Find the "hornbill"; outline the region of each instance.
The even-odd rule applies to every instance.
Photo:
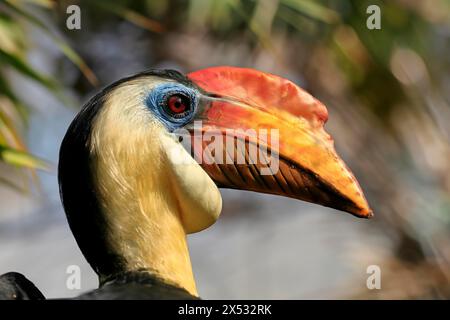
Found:
[[[186,299],[198,297],[187,246],[186,234],[201,231],[214,223],[221,213],[222,201],[218,187],[240,189],[285,196],[311,202],[345,211],[359,217],[371,218],[372,212],[356,179],[334,150],[333,141],[323,128],[328,116],[326,107],[305,91],[286,79],[251,69],[231,67],[212,67],[185,75],[173,70],[150,70],[120,80],[107,87],[88,102],[72,122],[61,144],[58,174],[61,197],[70,227],[83,254],[99,277],[100,288],[77,297],[82,299]],[[31,285],[24,286],[3,277],[0,281],[0,290],[5,287],[26,291]],[[41,295],[9,293],[11,298],[33,298]],[[227,147],[211,149],[211,143],[224,142]],[[257,131],[270,132],[270,137],[261,138]],[[277,159],[277,167],[269,165]]]

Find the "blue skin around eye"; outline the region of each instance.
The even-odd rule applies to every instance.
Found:
[[[157,119],[161,121],[170,132],[182,127],[190,121],[191,121],[195,113],[198,101],[198,92],[193,89],[177,83],[165,83],[155,87],[145,99],[145,103],[147,106],[153,113]],[[191,104],[191,112],[182,118],[174,118],[172,117],[164,111],[164,103],[168,97],[175,94],[182,94],[190,98]]]

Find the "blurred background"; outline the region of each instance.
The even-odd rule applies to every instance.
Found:
[[[147,68],[171,68],[186,72],[217,65],[251,67],[291,79],[327,105],[330,115],[326,128],[334,137],[337,151],[349,165],[360,182],[375,213],[373,220],[361,220],[335,210],[284,198],[239,191],[223,190],[224,205],[222,218],[209,230],[189,236],[191,255],[200,295],[204,298],[401,299],[450,297],[450,0],[394,0],[390,1],[322,0],[179,0],[105,1],[0,0],[0,273],[14,270],[25,274],[50,298],[75,296],[97,286],[96,276],[82,256],[69,230],[59,198],[56,174],[59,145],[69,123],[87,100],[104,85]],[[71,264],[81,266],[81,289],[70,290],[66,287],[67,269]],[[367,269],[372,264],[381,268],[381,290],[370,290],[366,287]],[[66,25],[68,5],[77,4],[81,10],[81,29],[69,30]],[[374,4],[381,8],[381,30],[367,29],[367,7]]]

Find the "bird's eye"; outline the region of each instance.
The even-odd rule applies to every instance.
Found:
[[[191,112],[191,103],[190,98],[182,94],[178,93],[177,93],[167,97],[164,106],[165,112],[170,116],[178,119],[183,118]]]
[[[195,114],[198,104],[199,97],[198,93],[195,89],[187,87],[177,83],[173,83],[164,83],[155,87],[145,99],[145,103],[153,112],[156,117],[165,124],[170,131],[183,126],[190,121],[191,121]]]
[[[178,114],[183,112],[188,108],[187,105],[189,102],[190,101],[186,101],[186,98],[182,96],[177,94],[177,95],[170,96],[168,99],[167,104],[169,108],[173,113]]]

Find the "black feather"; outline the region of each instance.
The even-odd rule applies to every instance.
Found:
[[[0,300],[43,300],[45,299],[44,295],[40,292],[34,284],[24,276],[22,274],[14,272],[10,272],[0,276]]]
[[[127,272],[108,278],[101,287],[97,289],[82,295],[76,298],[78,300],[189,300],[200,299],[192,295],[184,289],[174,285],[168,284],[161,279],[144,271],[135,271],[133,272]]]

